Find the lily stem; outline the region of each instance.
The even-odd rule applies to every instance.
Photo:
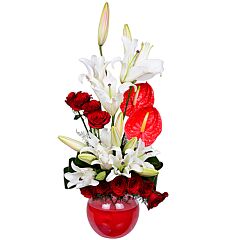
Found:
[[[102,46],[100,44],[99,47],[100,55],[103,56]]]

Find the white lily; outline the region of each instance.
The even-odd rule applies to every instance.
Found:
[[[112,166],[113,168],[109,174],[106,179],[107,182],[111,181],[116,177],[121,175],[130,178],[131,176],[130,170],[131,172],[131,170],[139,172],[140,170],[141,172],[141,167],[139,167],[139,165],[135,163],[134,158],[132,158],[132,153],[133,155],[134,151],[126,151],[126,154],[123,158],[121,148],[117,147],[113,147],[114,152],[115,150],[115,155],[110,154],[110,159],[112,159],[113,164]]]
[[[104,77],[106,76],[106,69],[107,65],[111,62],[105,62],[105,58],[102,56],[98,57],[92,54],[91,59],[84,58],[80,58],[79,61],[84,64],[87,70],[87,74],[84,74],[80,75],[80,80],[82,81],[83,78],[87,78],[91,83],[97,80],[98,81],[102,82]],[[114,60],[113,61],[114,63]]]
[[[114,116],[118,110],[122,101],[123,101],[123,93],[131,86],[136,86],[131,83],[130,82],[122,84],[118,87],[117,86],[117,82],[116,78],[113,77],[109,71],[108,75],[104,78],[102,82],[98,82],[94,84],[92,84],[92,88],[99,99],[102,105],[107,112],[112,116]]]
[[[91,133],[89,133],[89,137],[88,142],[89,146],[87,147],[82,148],[80,153],[85,153],[83,152],[92,153],[96,158],[96,160],[93,160],[90,165],[99,164],[103,170],[108,170],[112,168],[112,161],[110,158],[111,153],[112,155],[111,144],[111,133],[106,130],[108,129],[103,129],[100,135],[101,141],[94,135]]]
[[[137,40],[135,39],[131,40],[131,39],[124,36],[123,35],[122,41],[123,39],[124,51],[124,57],[122,61],[122,68],[120,78],[122,83],[125,82],[142,81],[147,80],[151,78],[157,74],[162,74],[163,70],[163,61],[158,59],[148,59],[149,53],[152,47],[151,43],[145,42],[147,43],[142,43],[141,49],[140,51],[136,51],[137,44]]]
[[[96,186],[100,183],[99,182],[95,180],[96,172],[91,168],[80,168],[77,166],[72,162],[71,166],[72,168],[75,172],[72,173],[68,172],[64,174],[65,178],[69,181],[67,185],[68,188],[75,186],[75,188],[82,188],[90,185],[92,186]]]
[[[106,70],[108,64],[112,63],[112,66],[116,62],[120,60],[120,58],[116,58],[106,63],[104,57],[97,57],[93,55],[91,58],[91,60],[83,58],[79,60],[86,66],[88,73],[81,75],[81,81],[83,78],[87,78],[91,84],[91,86],[101,103],[104,108],[111,116],[115,115],[123,99],[123,94],[130,86],[134,86],[136,89],[136,86],[129,82],[122,84],[118,87],[116,78],[114,78],[110,72]]]
[[[145,161],[149,158],[155,156],[159,153],[150,146],[147,147],[146,148],[144,143],[140,138],[137,149],[135,151],[131,149],[129,149],[126,151],[132,152],[132,161],[140,167],[137,169],[135,169],[136,172],[143,176],[148,176],[146,177],[153,176],[154,176],[158,174],[158,172],[151,163]]]

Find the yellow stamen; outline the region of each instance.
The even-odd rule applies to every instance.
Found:
[[[140,86],[139,85],[135,95],[133,103],[133,106],[135,106],[137,101],[140,90]]]
[[[141,128],[140,132],[143,133],[145,130],[147,122],[149,116],[149,112],[147,112],[144,118]]]

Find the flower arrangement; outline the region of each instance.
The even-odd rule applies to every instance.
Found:
[[[98,31],[98,42],[100,53],[99,57],[94,55],[89,59],[81,58],[80,62],[86,66],[87,74],[80,74],[81,82],[85,81],[89,83],[96,98],[86,92],[81,91],[69,93],[65,101],[74,113],[74,120],[81,120],[85,131],[78,133],[80,139],[76,140],[62,136],[58,136],[62,142],[76,151],[76,155],[69,160],[69,164],[64,170],[65,189],[75,188],[80,189],[82,195],[87,198],[97,199],[126,200],[130,198],[140,199],[145,203],[148,209],[155,207],[167,197],[168,193],[161,193],[156,190],[158,174],[163,165],[156,156],[158,152],[151,146],[162,131],[162,121],[159,112],[154,106],[154,92],[150,84],[146,81],[157,75],[161,76],[163,69],[163,62],[158,59],[149,59],[149,55],[152,45],[147,42],[138,47],[138,41],[133,39],[128,24],[124,25],[122,39],[124,51],[124,57],[107,61],[103,55],[103,47],[107,39],[109,26],[109,7],[107,2],[103,8]],[[115,77],[110,69],[117,63],[121,63],[121,69],[119,75]]]

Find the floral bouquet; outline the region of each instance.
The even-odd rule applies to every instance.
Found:
[[[86,130],[78,133],[80,141],[59,135],[60,140],[78,153],[69,160],[69,164],[64,170],[65,188],[79,188],[83,196],[96,200],[103,199],[111,201],[127,201],[131,199],[138,199],[145,203],[148,209],[155,207],[167,197],[168,193],[160,193],[156,189],[158,174],[163,165],[157,158],[158,151],[152,148],[153,143],[162,131],[162,121],[159,112],[154,106],[154,91],[147,81],[156,75],[162,76],[163,64],[161,60],[148,58],[152,45],[147,42],[138,46],[138,41],[132,38],[128,24],[124,25],[122,40],[125,56],[108,61],[103,57],[103,47],[107,38],[109,25],[109,7],[107,2],[103,8],[98,31],[98,42],[100,53],[99,57],[94,55],[89,59],[81,58],[80,62],[86,66],[87,74],[80,74],[80,82],[87,81],[96,97],[84,91],[72,92],[67,95],[65,103],[73,110],[75,120],[80,120]],[[120,72],[116,77],[109,69],[113,69],[116,63],[122,64]]]

